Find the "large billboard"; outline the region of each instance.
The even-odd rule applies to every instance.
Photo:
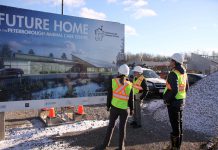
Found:
[[[0,112],[5,111],[49,107],[56,107],[69,105],[86,104],[92,104],[105,102],[107,90],[108,80],[117,67],[123,61],[124,53],[124,25],[119,23],[82,18],[48,13],[4,6],[0,5]]]

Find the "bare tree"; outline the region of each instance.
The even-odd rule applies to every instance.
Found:
[[[54,57],[53,53],[50,53],[49,56],[50,58],[54,58]]]
[[[168,57],[160,55],[153,55],[145,53],[139,53],[135,54],[127,53],[127,61],[137,61],[135,60],[144,61],[164,61],[168,60]]]
[[[62,53],[61,59],[62,58],[63,59],[67,59],[66,53]]]
[[[28,52],[28,54],[33,55],[35,55],[35,53],[33,49],[30,49]]]
[[[22,50],[17,50],[17,53],[22,54],[23,53]]]
[[[4,44],[2,47],[2,50],[0,52],[0,57],[5,58],[10,58],[12,55],[12,50],[11,50],[9,45],[8,44]]]

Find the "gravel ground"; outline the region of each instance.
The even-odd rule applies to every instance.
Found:
[[[163,149],[168,146],[169,142],[169,134],[171,129],[168,123],[166,122],[157,121],[154,117],[156,110],[158,110],[161,100],[155,99],[157,100],[150,100],[145,102],[143,106],[143,114],[142,112],[143,120],[143,127],[139,129],[134,129],[127,123],[127,133],[126,150],[158,150]],[[76,132],[67,132],[60,135],[49,137],[53,142],[46,145],[48,146],[39,149],[49,149],[47,150],[56,149],[71,149],[73,146],[73,149],[89,150],[97,146],[102,142],[106,132],[106,126],[98,128],[92,128],[87,130]],[[196,150],[203,149],[201,145],[205,144],[209,139],[207,135],[191,130],[185,130],[184,135],[184,142],[181,149],[188,150]],[[37,112],[33,111],[20,111],[22,112],[10,113],[6,113],[7,120],[7,124],[6,129],[18,127],[24,124],[36,124],[31,117],[34,113],[37,114]],[[109,115],[110,114],[106,111],[106,107],[101,105],[96,106],[89,106],[85,107],[85,111],[87,114],[86,118],[89,120],[107,120]],[[118,142],[118,130],[116,127],[114,133],[110,147],[107,149],[112,150],[117,148]],[[43,124],[39,125],[34,125],[35,128],[44,128]],[[30,118],[28,120],[23,118],[28,117],[29,114]],[[132,120],[130,116],[129,121]],[[25,147],[22,148],[25,149]]]

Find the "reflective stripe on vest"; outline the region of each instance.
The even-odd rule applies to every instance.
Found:
[[[187,75],[186,73],[182,74],[178,71],[177,70],[173,70],[173,72],[177,75],[178,83],[177,82],[178,87],[178,91],[175,98],[178,99],[185,99],[186,97],[186,87]],[[164,90],[164,93],[162,94],[165,94],[167,90],[172,90],[172,89],[169,83],[167,82],[166,81],[166,86]]]
[[[134,77],[133,84],[133,93],[135,94],[139,93],[140,90],[144,90],[143,89],[141,86],[142,80],[143,82],[144,77],[142,74],[136,81]]]
[[[128,107],[128,103],[130,92],[132,88],[132,84],[128,81],[125,81],[123,86],[119,81],[121,79],[117,78],[114,78],[116,79],[112,79],[112,88],[113,92],[112,103],[113,106],[121,109],[127,109]]]

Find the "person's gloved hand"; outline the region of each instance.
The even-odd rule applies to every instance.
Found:
[[[143,99],[144,100],[140,95],[140,103],[143,103]]]
[[[170,91],[167,91],[163,96],[164,104],[169,105],[171,104],[171,101],[172,97],[171,99],[172,95]]]

